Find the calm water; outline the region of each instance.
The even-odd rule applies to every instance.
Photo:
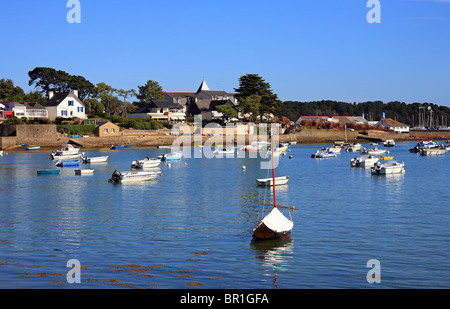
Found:
[[[108,180],[114,170],[129,170],[131,161],[166,153],[168,149],[85,150],[88,156],[110,155],[108,163],[93,165],[94,175],[74,175],[75,166],[62,168],[61,175],[36,175],[36,169],[53,167],[46,151],[11,153],[0,158],[0,288],[215,288],[446,288],[450,288],[450,192],[448,182],[450,171],[450,155],[439,157],[424,157],[408,152],[416,143],[398,143],[390,150],[394,158],[406,163],[406,174],[396,176],[373,176],[368,169],[351,168],[349,160],[357,153],[342,153],[336,158],[321,160],[310,158],[311,154],[324,145],[302,145],[290,146],[292,158],[281,156],[276,175],[291,175],[288,185],[277,189],[277,204],[284,206],[295,206],[296,210],[290,212],[295,225],[290,242],[253,243],[249,231],[259,213],[271,203],[272,192],[256,186],[255,178],[267,178],[267,171],[260,169],[259,159],[242,158],[186,159],[161,166],[162,176],[156,181],[131,184],[112,185]],[[67,263],[72,258],[81,262],[81,284],[69,284],[66,279]],[[370,267],[365,266],[370,259],[380,260],[382,282],[370,284],[365,280]]]

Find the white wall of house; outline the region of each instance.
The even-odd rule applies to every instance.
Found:
[[[86,110],[84,106],[78,98],[78,97],[71,93],[57,106],[51,106],[47,107],[49,119],[53,121],[56,117],[69,118],[76,117],[80,119],[85,119],[87,118],[86,114]]]

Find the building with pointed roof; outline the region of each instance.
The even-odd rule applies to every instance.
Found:
[[[78,97],[78,90],[70,91],[59,92],[49,91],[48,95],[49,99],[45,105],[48,112],[48,116],[51,121],[54,121],[58,117],[67,118],[71,118],[76,117],[80,119],[85,119],[87,118],[84,104],[82,102]]]
[[[395,132],[396,133],[409,133],[409,125],[404,124],[392,119],[388,118],[383,118],[376,124],[379,126],[387,127],[390,130]]]

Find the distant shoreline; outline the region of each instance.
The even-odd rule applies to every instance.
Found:
[[[79,138],[59,137],[52,139],[35,139],[32,143],[18,139],[15,140],[15,144],[1,149],[11,151],[26,151],[26,147],[20,145],[25,144],[40,146],[42,150],[49,149],[59,149],[62,144],[70,143],[78,146],[82,148],[92,149],[99,148],[109,148],[113,145],[130,145],[136,147],[147,147],[168,146],[176,144],[193,146],[197,144],[203,144],[225,145],[230,143],[237,144],[249,144],[249,135],[233,136],[223,136],[219,135],[211,136],[200,136],[188,135],[184,136],[162,135],[153,135],[120,136],[116,137],[83,137]],[[372,141],[381,142],[388,139],[392,139],[397,142],[418,141],[426,140],[443,141],[450,140],[450,131],[414,131],[399,134],[381,131],[370,131],[363,134],[356,132],[332,130],[306,130],[292,134],[284,134],[279,136],[279,142],[294,142],[297,144],[329,144],[336,141],[367,143]],[[253,137],[251,141],[256,141]]]

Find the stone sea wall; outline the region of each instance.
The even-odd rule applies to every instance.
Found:
[[[205,144],[217,144],[215,145],[234,143],[247,144],[251,141],[256,141],[257,137],[253,136],[249,139],[249,134],[243,134],[231,136],[218,135],[212,136],[195,136],[191,135],[183,136],[175,136],[165,133],[158,133],[154,131],[140,131],[130,132],[125,131],[121,136],[113,137],[91,137],[72,138],[57,132],[56,125],[19,125],[15,126],[0,126],[0,149],[20,149],[22,144],[38,145],[42,148],[59,148],[61,145],[69,142],[85,148],[100,148],[109,147],[112,145],[132,145],[138,147],[154,147],[162,145],[172,145],[175,141],[175,144],[192,145],[200,143]],[[397,141],[446,140],[450,140],[450,131],[412,131],[408,133],[399,134],[381,131],[372,131],[364,132],[336,130],[305,130],[292,134],[288,134],[280,135],[279,140],[282,142],[295,142],[298,144],[328,144],[337,141],[357,142],[378,141],[383,141],[390,139]]]

